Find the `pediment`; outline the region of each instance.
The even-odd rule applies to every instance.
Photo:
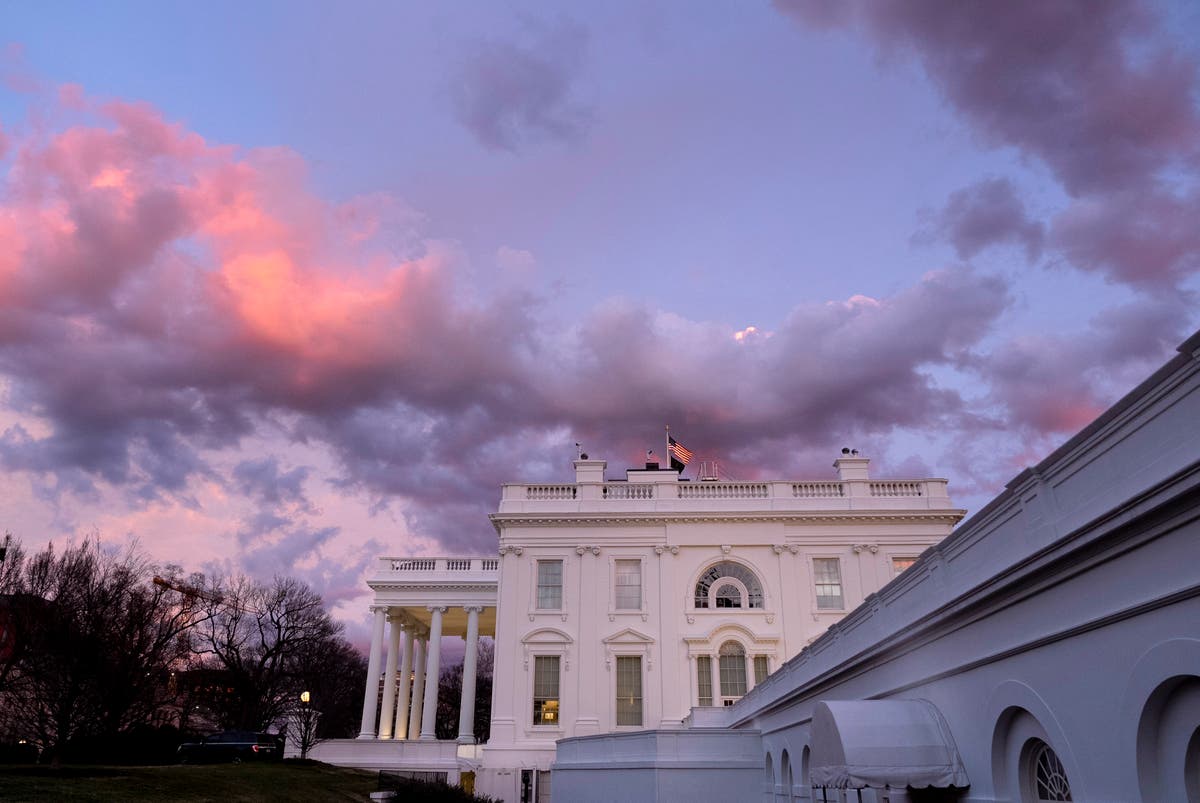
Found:
[[[632,628],[626,628],[618,632],[603,639],[603,643],[610,645],[617,644],[652,644],[655,640],[651,637]]]
[[[546,627],[534,630],[526,634],[521,641],[524,644],[566,644],[573,643],[572,637],[564,631],[556,628]]]

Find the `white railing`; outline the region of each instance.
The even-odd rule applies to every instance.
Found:
[[[837,482],[801,482],[792,484],[792,496],[799,498],[839,498],[845,496],[843,483]]]
[[[399,572],[427,572],[436,570],[436,559],[393,559],[391,562],[391,570]]]
[[[401,557],[386,557],[380,559],[380,569],[386,572],[413,574],[425,574],[449,572],[499,573],[499,559],[478,557],[465,558],[455,557],[421,557],[417,558]]]
[[[654,484],[609,483],[603,486],[602,496],[607,499],[639,499],[646,500],[654,498]]]
[[[870,495],[874,497],[919,497],[923,495],[923,483],[914,481],[871,481],[870,486]]]
[[[756,498],[769,498],[769,486],[765,483],[733,483],[701,482],[701,483],[678,484],[678,499],[733,499]]]
[[[944,479],[891,480],[757,481],[680,481],[673,478],[667,480],[626,482],[613,480],[567,484],[506,484],[502,491],[501,511],[520,509],[554,509],[620,502],[623,508],[635,503],[649,507],[708,500],[738,501],[743,508],[751,500],[772,500],[772,507],[814,509],[829,505],[854,508],[873,500],[893,507],[907,499],[921,499],[920,507],[950,507]]]
[[[531,500],[563,500],[576,498],[576,486],[572,485],[532,485],[526,487],[526,499]]]

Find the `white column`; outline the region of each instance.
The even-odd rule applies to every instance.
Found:
[[[447,606],[429,606],[428,609],[432,615],[426,673],[426,681],[420,733],[420,740],[436,740],[435,726],[436,722],[438,690],[440,674],[440,645],[442,633],[442,615],[447,610]]]
[[[722,704],[720,697],[720,658],[719,653],[715,653],[710,658],[712,669],[711,675],[712,691],[712,701],[713,706],[720,707]]]
[[[389,629],[389,635],[384,680],[382,704],[379,721],[379,739],[391,739],[393,731],[396,678],[400,635],[402,627],[399,615],[388,615]]]
[[[415,739],[419,736],[420,730],[424,694],[425,666],[424,658],[426,641],[424,637],[414,641],[414,674],[407,739]]]
[[[404,642],[399,684],[397,694],[397,709],[395,720],[394,739],[407,739],[411,688],[411,674],[413,670],[413,653],[414,641],[411,626],[404,628],[403,638]]]
[[[475,738],[473,734],[476,680],[478,637],[478,620],[482,607],[465,607],[468,617],[461,697],[459,727],[457,742],[461,744],[474,744]]]
[[[755,685],[755,679],[753,663],[753,657],[749,650],[745,655],[747,686],[747,694]]]
[[[373,606],[374,616],[371,647],[369,658],[359,739],[366,739],[375,738],[375,717],[377,709],[380,655],[382,643],[386,611],[384,607]]]

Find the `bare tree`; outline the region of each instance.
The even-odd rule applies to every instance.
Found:
[[[105,550],[94,537],[58,552],[52,545],[28,559],[21,559],[15,572],[6,567],[1,581],[6,582],[8,610],[16,626],[14,653],[0,695],[0,728],[31,740],[57,760],[70,744],[83,738],[110,736],[147,719],[172,693],[166,681],[172,668],[181,665],[191,649],[187,633],[205,613],[187,600],[174,599],[149,582],[154,571],[135,544],[122,553]]]
[[[202,667],[219,671],[228,693],[214,697],[209,704],[218,723],[225,728],[261,730],[292,713],[303,685],[302,668],[312,661],[311,655],[337,640],[343,627],[330,618],[319,595],[299,580],[277,577],[269,584],[261,585],[244,576],[213,582],[204,602],[208,610],[208,619],[196,630],[196,648]]]

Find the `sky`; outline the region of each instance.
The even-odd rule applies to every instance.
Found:
[[[107,544],[136,540],[155,560],[209,573],[293,574],[315,585],[355,635],[365,632],[368,569],[376,555],[493,554],[496,536],[489,522],[502,482],[569,481],[577,442],[616,476],[663,446],[664,429],[733,478],[827,478],[843,445],[871,456],[874,477],[947,476],[954,500],[972,511],[1138,383],[1200,324],[1200,7],[1192,3],[801,0],[737,3],[679,1],[593,4],[378,2],[0,4],[0,526],[33,548],[96,534]]]

